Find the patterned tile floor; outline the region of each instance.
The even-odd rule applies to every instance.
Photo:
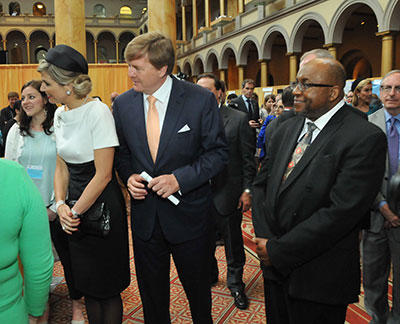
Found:
[[[245,323],[257,324],[266,322],[264,306],[263,291],[263,282],[261,273],[259,269],[259,262],[254,252],[254,245],[251,241],[254,232],[251,224],[250,215],[246,213],[243,223],[243,233],[246,249],[246,263],[244,271],[244,281],[246,284],[246,291],[250,301],[250,305],[248,309],[243,311],[235,308],[232,298],[226,286],[226,264],[224,251],[224,247],[218,247],[216,254],[218,261],[220,274],[218,283],[212,290],[212,310],[214,323],[218,324]],[[172,265],[171,270],[171,316],[172,322],[177,324],[192,323],[186,297],[172,261]],[[124,312],[123,323],[144,323],[142,309],[134,269],[133,257],[131,257],[131,284],[122,294],[124,306]],[[58,324],[70,323],[71,317],[70,311],[71,307],[71,303],[67,295],[67,289],[64,280],[55,290],[51,295],[50,300],[50,306],[51,310],[49,323]],[[347,314],[347,319],[346,323],[353,324],[363,324],[367,323],[369,318],[365,311],[363,303],[363,292],[360,297],[360,302],[356,304],[350,305]],[[57,262],[54,271],[54,276],[63,276],[63,271],[60,262]]]

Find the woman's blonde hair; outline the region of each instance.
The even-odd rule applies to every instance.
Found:
[[[68,71],[58,67],[50,63],[45,60],[41,60],[37,69],[38,72],[44,72],[48,73],[51,78],[56,82],[61,85],[72,85],[73,91],[77,98],[81,99],[86,97],[90,93],[92,89],[92,84],[91,80],[89,76],[78,72]]]

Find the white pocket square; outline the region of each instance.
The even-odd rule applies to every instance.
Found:
[[[188,125],[187,124],[181,128],[178,132],[179,133],[190,131],[190,129]]]

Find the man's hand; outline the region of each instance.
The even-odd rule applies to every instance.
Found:
[[[242,209],[243,213],[244,212],[248,211],[251,207],[251,197],[250,193],[246,192],[243,192],[240,198],[239,197],[238,209]]]
[[[257,237],[253,239],[253,242],[256,243],[257,247],[256,248],[256,252],[263,263],[263,264],[267,266],[271,266],[272,264],[267,252],[266,245],[268,241],[268,239],[262,238],[257,238]]]
[[[249,123],[250,127],[254,128],[258,128],[260,125],[257,121],[253,120],[250,120]]]
[[[166,198],[178,191],[180,189],[179,184],[176,178],[173,174],[165,174],[167,175],[163,175],[153,178],[148,184],[148,188],[152,189],[156,193],[163,198]]]
[[[143,183],[145,180],[138,174],[132,174],[129,178],[127,182],[127,187],[130,193],[134,199],[141,200],[145,199],[145,198],[147,194],[147,189],[146,191],[145,186]]]
[[[391,211],[388,204],[387,203],[381,207],[380,210],[380,211],[385,218],[390,224],[391,227],[396,227],[400,226],[400,217]]]

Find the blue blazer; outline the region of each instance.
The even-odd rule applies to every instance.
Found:
[[[206,233],[208,224],[208,218],[207,213],[212,199],[209,179],[218,174],[226,166],[228,159],[227,146],[215,96],[209,91],[191,83],[174,79],[168,105],[161,133],[158,151],[155,164],[152,159],[147,141],[143,100],[143,94],[132,89],[117,97],[113,105],[113,111],[120,147],[116,149],[115,165],[119,175],[125,184],[130,176],[135,173],[140,174],[143,170],[153,177],[165,174],[174,174],[180,186],[181,195],[175,194],[180,201],[178,206],[173,205],[169,200],[161,198],[150,190],[144,200],[132,200],[131,206],[132,224],[132,231],[143,240],[148,240],[152,235],[157,215],[164,235],[172,243],[179,243],[194,239]],[[189,131],[180,131],[185,127]]]

